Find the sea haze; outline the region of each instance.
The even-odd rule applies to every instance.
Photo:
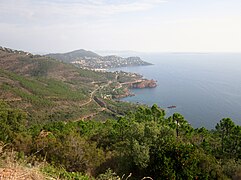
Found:
[[[144,75],[144,77],[157,80],[158,86],[152,89],[133,89],[132,91],[136,96],[124,98],[123,101],[137,102],[151,105],[155,103],[166,110],[167,116],[168,116],[175,112],[179,112],[195,127],[205,127],[212,130],[221,118],[230,117],[237,124],[241,125],[241,54],[219,53],[163,53],[161,54],[147,54],[141,55],[142,59],[155,64],[150,66],[131,67],[115,69],[131,72],[136,72]],[[173,105],[178,107],[175,109],[168,109],[167,107]]]

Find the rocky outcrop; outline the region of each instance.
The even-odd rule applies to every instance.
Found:
[[[130,88],[136,88],[140,89],[147,88],[154,88],[158,85],[157,84],[155,80],[149,80],[145,79],[139,82],[137,82],[130,84]]]
[[[147,88],[154,88],[158,85],[157,84],[155,80],[141,79],[139,79],[133,82],[129,82],[121,83],[121,87],[126,86],[126,89],[125,87],[121,94],[111,96],[115,99],[119,99],[130,96],[135,96],[135,94],[134,94],[129,90],[132,88],[140,89]]]

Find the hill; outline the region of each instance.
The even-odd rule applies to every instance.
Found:
[[[4,100],[13,107],[21,109],[28,112],[31,122],[48,121],[72,120],[73,121],[81,119],[92,118],[104,119],[122,114],[127,111],[130,106],[135,106],[123,102],[121,103],[112,100],[112,95],[126,94],[126,86],[120,86],[118,82],[127,82],[142,78],[138,74],[134,77],[125,73],[97,72],[78,68],[70,64],[60,62],[48,57],[36,55],[26,52],[14,50],[7,48],[0,48],[0,99]],[[100,101],[106,101],[110,98],[105,104],[105,107],[100,106],[94,99],[95,96],[101,99],[106,98]],[[119,86],[118,91],[112,91],[112,87],[116,86]]]
[[[85,49],[79,49],[81,50],[77,50],[66,53],[60,53],[48,54],[45,56],[51,57],[58,60],[68,63],[70,63],[77,60],[78,59],[87,57],[92,58],[96,58],[101,57],[101,56],[93,52],[84,50]]]
[[[151,63],[146,62],[140,59],[142,58],[138,57],[131,57],[125,58],[113,55],[105,56],[101,56],[93,52],[82,49],[66,53],[48,54],[45,56],[48,57],[54,58],[60,61],[68,63],[72,63],[78,67],[89,69],[105,69],[121,67],[134,66],[151,65]]]

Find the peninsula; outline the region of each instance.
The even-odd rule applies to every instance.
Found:
[[[124,58],[119,56],[113,55],[105,56],[101,56],[91,51],[87,51],[83,49],[79,49],[81,50],[71,51],[73,52],[64,53],[48,54],[44,56],[50,57],[55,59],[66,63],[70,63],[80,68],[88,69],[93,70],[103,70],[113,68],[123,67],[136,66],[140,66],[151,65],[153,64],[144,61],[139,57],[130,57]]]

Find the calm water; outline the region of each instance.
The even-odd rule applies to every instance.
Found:
[[[179,112],[195,127],[201,127],[203,126],[210,129],[214,128],[221,118],[226,117],[232,118],[235,123],[241,125],[241,54],[189,54],[164,54],[147,54],[140,56],[146,61],[154,63],[156,65],[139,67],[121,68],[121,70],[132,72],[136,72],[144,75],[144,77],[157,80],[158,84],[158,87],[151,89],[137,89],[131,90],[136,96],[124,98],[123,101],[138,102],[150,105],[155,103],[166,110],[168,116],[175,112]],[[177,106],[177,109],[170,109],[165,108],[172,105]]]

